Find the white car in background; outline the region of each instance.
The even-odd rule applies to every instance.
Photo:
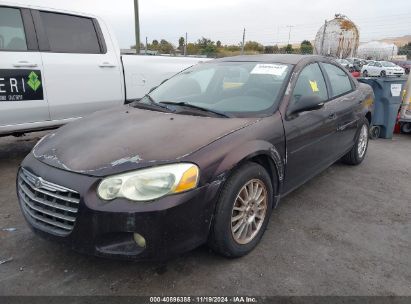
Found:
[[[372,61],[374,62],[370,62],[362,67],[361,72],[362,76],[366,77],[373,76],[379,76],[383,77],[390,76],[396,76],[400,77],[404,75],[405,74],[405,70],[399,66],[391,62],[383,61]]]
[[[345,59],[336,59],[336,62],[343,66],[344,67],[348,70],[352,69],[353,68],[353,64],[347,60]]]

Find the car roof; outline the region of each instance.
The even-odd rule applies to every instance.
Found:
[[[287,54],[261,54],[259,55],[243,55],[223,58],[214,60],[213,62],[264,62],[271,63],[276,62],[274,63],[292,64],[294,65],[299,63],[300,61],[309,59],[313,60],[318,59],[323,59],[328,57],[316,55],[309,55]]]

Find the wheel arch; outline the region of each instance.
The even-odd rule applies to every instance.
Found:
[[[365,114],[365,118],[368,120],[370,127],[371,125],[372,119],[372,115],[371,111],[369,111]]]
[[[243,146],[241,150],[235,149],[222,161],[221,166],[229,167],[226,173],[226,180],[232,175],[234,171],[247,162],[253,162],[258,164],[265,168],[270,177],[273,186],[274,194],[274,208],[278,203],[284,178],[284,162],[277,148],[267,142],[256,141]],[[232,164],[227,166],[228,160]]]

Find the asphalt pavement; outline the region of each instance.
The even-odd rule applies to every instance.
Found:
[[[25,222],[19,208],[15,191],[15,179],[18,166],[43,133],[35,133],[21,138],[7,137],[0,139],[0,295],[255,295],[411,295],[411,136],[396,135],[393,140],[372,140],[364,163],[356,168],[337,163],[282,200],[279,207],[273,212],[268,228],[259,246],[249,255],[239,259],[230,260],[216,255],[204,246],[170,261],[166,264],[129,262],[110,260],[81,255],[35,236]]]

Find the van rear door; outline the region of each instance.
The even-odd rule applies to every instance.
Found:
[[[0,6],[0,133],[8,132],[6,129],[13,125],[46,121],[50,119],[48,104],[45,91],[43,89],[43,69],[41,56],[38,50],[38,46],[32,18],[30,10],[16,7]]]

